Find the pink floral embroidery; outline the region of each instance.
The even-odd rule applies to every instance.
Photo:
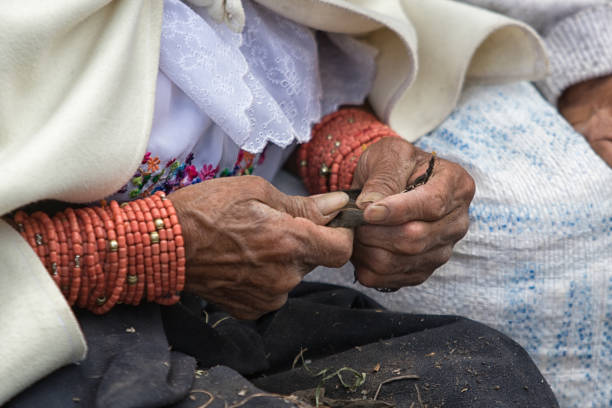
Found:
[[[200,177],[203,181],[206,180],[213,179],[217,173],[219,169],[219,167],[218,166],[213,168],[214,167],[210,164],[204,164],[200,172]]]
[[[199,171],[192,163],[194,156],[193,152],[189,154],[183,163],[175,158],[167,161],[161,169],[159,156],[152,156],[152,152],[147,152],[144,156],[140,166],[130,181],[117,193],[125,193],[129,191],[129,196],[133,199],[148,196],[159,190],[169,193],[186,186],[219,177],[253,174],[254,164],[257,158],[257,165],[262,164],[265,157],[263,153],[258,157],[245,151],[240,150],[233,168],[231,170],[227,168],[220,172],[219,166],[214,167],[210,164],[203,164]]]
[[[194,179],[198,176],[198,173],[195,166],[194,165],[190,165],[185,168],[185,171],[190,181]]]

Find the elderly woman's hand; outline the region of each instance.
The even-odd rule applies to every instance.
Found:
[[[595,152],[600,155],[607,164],[612,168],[612,75],[585,81],[570,87],[565,91],[559,101],[559,111],[574,128],[586,138]]]
[[[221,306],[237,318],[254,319],[267,312],[279,309],[287,301],[287,295],[314,266],[321,265],[338,267],[349,261],[354,240],[350,230],[324,227],[333,217],[336,211],[347,203],[349,197],[344,193],[334,193],[310,197],[287,196],[259,177],[245,176],[211,180],[182,189],[168,196],[175,206],[183,231],[186,249],[187,265],[185,290],[194,293],[211,302]]]
[[[431,155],[399,138],[384,138],[369,147],[360,158],[354,177],[353,188],[364,187],[356,205],[365,209],[364,218],[370,224],[359,227],[356,231],[353,259],[357,279],[365,286],[380,288],[397,288],[423,283],[436,268],[447,262],[451,255],[453,245],[466,234],[469,225],[468,208],[475,191],[473,179],[461,166],[442,159],[436,159],[433,173],[428,182],[407,193],[401,193],[407,186],[426,171]]]

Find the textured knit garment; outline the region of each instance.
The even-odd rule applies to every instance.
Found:
[[[437,129],[420,140],[417,145],[426,150],[435,150],[440,156],[459,163],[467,169],[476,182],[476,194],[470,208],[470,229],[465,238],[456,245],[451,261],[436,271],[424,284],[387,295],[367,289],[368,294],[395,310],[425,313],[458,314],[489,324],[515,339],[528,351],[551,385],[563,407],[612,407],[612,171],[592,150],[583,137],[573,130],[529,83],[502,86],[467,88],[458,109]],[[328,270],[315,271],[308,279],[347,283],[353,279],[352,268],[346,267],[340,275]]]
[[[560,95],[567,87],[582,81],[612,73],[612,1],[607,0],[459,0],[473,5],[486,8],[525,22],[537,30],[544,37],[549,58],[549,74],[547,78],[538,82],[538,87],[548,100],[555,105]]]

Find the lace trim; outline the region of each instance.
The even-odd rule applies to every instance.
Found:
[[[202,14],[197,13],[179,0],[165,0],[164,6],[160,52],[160,69],[214,121],[240,146],[246,141],[249,135],[249,120],[245,112],[253,102],[252,94],[243,79],[249,69],[248,64],[240,52],[241,36],[212,21],[207,22],[206,8],[198,8]]]
[[[153,156],[151,152],[146,153],[139,167],[128,183],[123,186],[113,197],[127,194],[130,200],[149,196],[160,190],[168,194],[181,188],[217,177],[225,177],[247,175],[252,174],[256,167],[264,163],[265,159],[265,152],[259,155],[255,155],[240,149],[233,167],[220,170],[219,166],[214,167],[212,164],[204,163],[199,169],[193,164],[195,157],[194,153],[189,153],[184,161],[174,158],[162,164],[159,156]]]
[[[247,0],[243,3],[246,19],[244,33],[235,33],[226,26],[213,21],[205,7],[189,7],[178,0],[165,0],[160,63],[160,69],[243,150],[256,154],[262,151],[269,142],[284,148],[295,142],[303,143],[309,141],[311,128],[324,114],[332,111],[342,104],[362,102],[371,88],[375,72],[374,58],[377,53],[374,49],[348,36],[322,34],[318,46],[314,31],[282,17]],[[323,57],[320,62],[319,51]]]

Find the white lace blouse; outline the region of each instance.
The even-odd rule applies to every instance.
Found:
[[[170,192],[184,186],[216,177],[251,174],[271,179],[291,152],[291,147],[309,140],[311,127],[323,116],[344,104],[361,104],[370,90],[375,73],[375,49],[349,36],[317,32],[279,16],[248,0],[242,2],[246,18],[243,32],[237,33],[209,17],[205,8],[190,6],[178,0],[165,0],[161,41],[160,66],[157,85],[154,120],[146,154],[134,176],[113,198],[122,200],[138,198],[159,190]]]

